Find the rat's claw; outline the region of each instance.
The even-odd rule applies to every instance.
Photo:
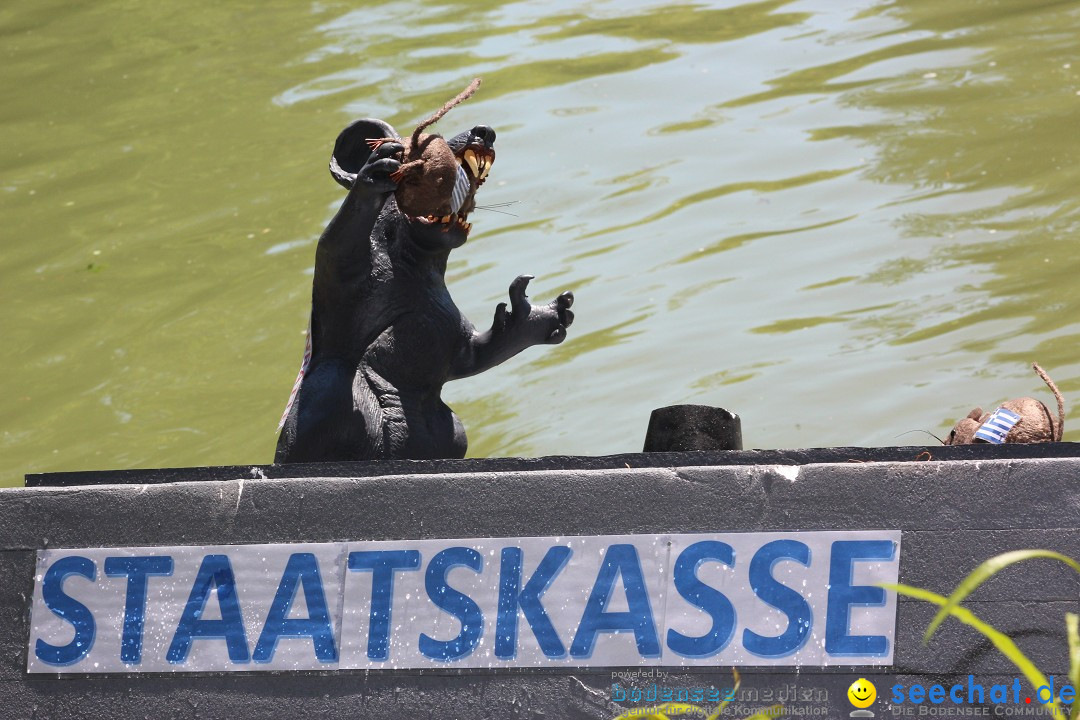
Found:
[[[377,138],[373,139],[368,139],[366,142],[373,152],[371,153],[377,158],[383,158],[392,157],[402,152],[404,148],[398,140],[391,138]]]
[[[529,303],[525,292],[530,280],[535,277],[531,275],[520,275],[510,284],[509,293],[513,313],[520,313],[519,317],[527,317],[529,310]]]
[[[501,330],[506,328],[507,320],[507,303],[504,302],[497,305],[493,322],[493,327]]]
[[[399,184],[404,177],[418,167],[423,164],[423,160],[414,160],[401,164],[390,176],[391,181]]]
[[[574,319],[574,313],[569,308],[573,305],[574,297],[572,292],[566,291],[559,295],[553,304],[561,324],[565,327],[569,327],[572,323]]]

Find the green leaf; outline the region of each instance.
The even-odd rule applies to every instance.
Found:
[[[655,708],[640,708],[630,710],[625,713],[619,715],[613,720],[669,720],[665,715],[654,712],[647,714],[641,714],[651,710],[655,710]]]
[[[707,711],[697,706],[685,703],[673,702],[651,707],[631,709],[613,720],[669,720],[669,714],[676,715],[684,715],[691,714],[705,716]]]
[[[697,706],[685,703],[666,703],[659,708],[664,712],[670,714],[681,715],[690,714],[703,716],[707,716],[707,711]]]
[[[946,603],[935,616],[925,632],[923,642],[927,643],[954,607],[958,606],[961,602],[984,582],[1001,570],[1011,565],[1025,560],[1037,558],[1047,558],[1061,561],[1080,573],[1080,562],[1062,554],[1047,550],[1019,550],[1000,554],[985,561],[966,576],[949,597]]]
[[[943,608],[946,612],[979,632],[992,642],[994,646],[1014,664],[1024,676],[1033,689],[1049,685],[1044,675],[1007,635],[981,620],[964,607],[950,606],[949,599],[930,591],[902,584],[883,584],[880,586],[894,591],[899,594],[933,603]],[[1051,698],[1049,702],[1044,703],[1058,720],[1067,720],[1055,699]]]
[[[1073,688],[1080,688],[1080,615],[1073,613],[1066,613],[1066,631],[1069,654],[1069,666],[1068,677]],[[1071,719],[1076,720],[1080,715],[1080,701],[1073,701],[1071,711]]]
[[[641,714],[656,708],[635,708],[619,715],[613,720],[666,720],[668,719],[664,716],[654,712],[649,714]]]

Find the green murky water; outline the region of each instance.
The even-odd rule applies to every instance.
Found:
[[[334,137],[352,118],[376,115],[405,131],[479,74],[486,80],[479,94],[439,124],[447,134],[485,122],[499,131],[499,158],[480,200],[511,205],[511,215],[477,212],[471,242],[455,253],[448,280],[459,307],[485,325],[514,275],[534,273],[533,298],[575,289],[577,320],[564,346],[536,348],[489,373],[448,386],[445,396],[469,429],[472,456],[639,451],[651,409],[680,401],[720,405],[742,414],[747,447],[917,444],[929,439],[906,430],[943,432],[971,408],[1030,393],[1052,400],[1026,364],[1039,360],[1073,403],[1080,403],[1080,253],[1080,4],[976,0],[930,2],[578,2],[222,3],[55,2],[16,0],[0,7],[0,485],[19,485],[25,472],[269,462],[277,425],[302,355],[315,241],[343,195],[325,170]]]

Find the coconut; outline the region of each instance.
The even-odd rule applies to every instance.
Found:
[[[425,129],[439,120],[451,109],[471,96],[480,85],[480,79],[476,77],[464,91],[444,105],[440,110],[417,126],[410,138],[403,141],[402,165],[391,177],[399,183],[394,196],[400,210],[410,216],[444,216],[452,214],[451,199],[457,179],[459,162],[442,135],[422,133]]]
[[[401,168],[404,172],[394,195],[400,210],[410,216],[443,216],[451,214],[451,198],[457,177],[458,161],[443,137],[436,134],[420,134],[404,141],[403,157],[407,159]]]
[[[1057,402],[1058,417],[1056,423],[1048,407],[1040,400],[1030,397],[1015,398],[1004,403],[991,413],[984,413],[981,407],[976,407],[964,418],[957,422],[944,444],[949,445],[971,444],[977,442],[1010,443],[1041,443],[1062,441],[1064,417],[1064,400],[1056,385],[1038,364],[1033,363],[1032,367],[1053,393]]]

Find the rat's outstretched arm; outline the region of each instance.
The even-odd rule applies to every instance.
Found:
[[[356,263],[370,259],[370,245],[368,241],[383,207],[390,195],[398,187],[392,176],[402,165],[396,158],[402,151],[401,144],[393,140],[386,140],[379,143],[356,173],[345,177],[351,184],[348,195],[320,238],[316,253],[316,271],[347,272]]]
[[[357,309],[373,313],[380,308],[366,308],[363,280],[371,275],[373,262],[373,242],[385,235],[376,230],[383,207],[397,186],[389,176],[401,166],[394,156],[402,150],[398,142],[386,142],[372,152],[354,174],[345,178],[351,183],[348,195],[320,238],[317,246],[313,281],[311,329],[314,351],[340,357],[353,355],[371,341],[373,337],[355,337]]]
[[[560,344],[566,337],[566,328],[572,324],[574,316],[570,308],[574,300],[572,292],[566,291],[549,303],[542,305],[532,305],[524,292],[533,276],[523,275],[515,279],[509,288],[510,310],[504,302],[497,306],[492,327],[484,332],[478,332],[468,321],[464,320],[465,341],[451,368],[450,379],[465,378],[496,366],[534,344]]]

